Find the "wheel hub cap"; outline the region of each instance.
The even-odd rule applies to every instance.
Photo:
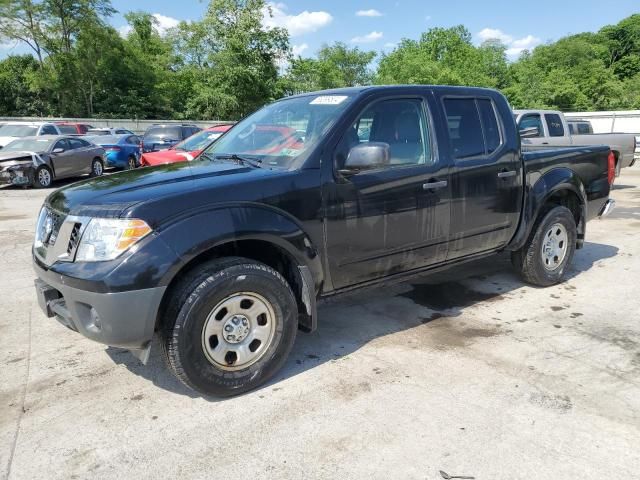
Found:
[[[223,332],[223,338],[228,342],[234,344],[239,343],[247,337],[251,331],[248,318],[243,315],[235,315],[230,318],[224,323]]]
[[[269,301],[259,294],[254,292],[238,292],[228,296],[218,303],[211,311],[205,321],[202,332],[202,346],[204,354],[211,363],[222,370],[232,371],[246,368],[258,361],[267,351],[273,339],[276,329],[276,317],[272,306]]]
[[[568,249],[568,234],[566,229],[561,223],[556,223],[549,228],[545,234],[542,245],[542,260],[545,269],[552,271],[560,267],[566,256]]]

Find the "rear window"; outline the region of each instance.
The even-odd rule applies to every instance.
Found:
[[[564,136],[564,129],[560,115],[556,114],[545,114],[545,119],[549,133],[549,137],[560,137]]]
[[[63,134],[77,134],[77,130],[75,126],[71,125],[58,125],[59,131]]]
[[[181,127],[179,126],[171,127],[151,127],[144,135],[144,140],[147,141],[159,139],[165,139],[176,140],[176,141],[181,139]]]

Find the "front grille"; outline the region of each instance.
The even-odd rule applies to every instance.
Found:
[[[49,209],[48,212],[52,222],[52,227],[51,234],[48,240],[49,245],[54,245],[58,235],[61,227],[66,217],[66,216]]]

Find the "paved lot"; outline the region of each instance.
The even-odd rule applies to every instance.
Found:
[[[613,194],[619,206],[611,217],[589,224],[587,246],[578,252],[568,282],[550,289],[535,289],[521,283],[501,256],[410,285],[363,294],[321,309],[319,330],[311,335],[300,334],[294,351],[284,370],[266,387],[241,397],[222,401],[203,398],[186,389],[166,371],[158,347],[153,350],[150,366],[143,367],[129,354],[90,342],[40,314],[33,292],[30,247],[36,214],[47,191],[0,188],[0,291],[4,309],[0,314],[0,475],[14,479],[55,478],[368,478],[437,479],[440,471],[484,479],[591,479],[640,477],[640,301],[640,167],[625,170]]]

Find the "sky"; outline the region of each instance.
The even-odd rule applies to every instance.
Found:
[[[422,32],[434,27],[447,27],[462,24],[468,28],[477,44],[488,38],[499,38],[507,45],[509,57],[514,60],[523,49],[531,49],[537,45],[558,39],[569,34],[587,31],[596,31],[605,25],[615,23],[632,14],[640,12],[640,5],[637,0],[616,0],[609,2],[589,0],[537,0],[531,3],[493,0],[443,1],[411,0],[288,0],[269,3],[274,16],[266,19],[267,25],[286,26],[289,30],[294,54],[312,58],[323,44],[339,41],[368,50],[388,53],[403,38],[417,39]],[[109,21],[124,34],[127,30],[123,14],[131,10],[142,10],[155,14],[161,31],[176,25],[181,20],[189,21],[201,18],[207,6],[207,1],[187,0],[112,0],[113,5],[119,12]],[[27,51],[24,46],[0,40],[0,58],[12,53],[22,53]]]

